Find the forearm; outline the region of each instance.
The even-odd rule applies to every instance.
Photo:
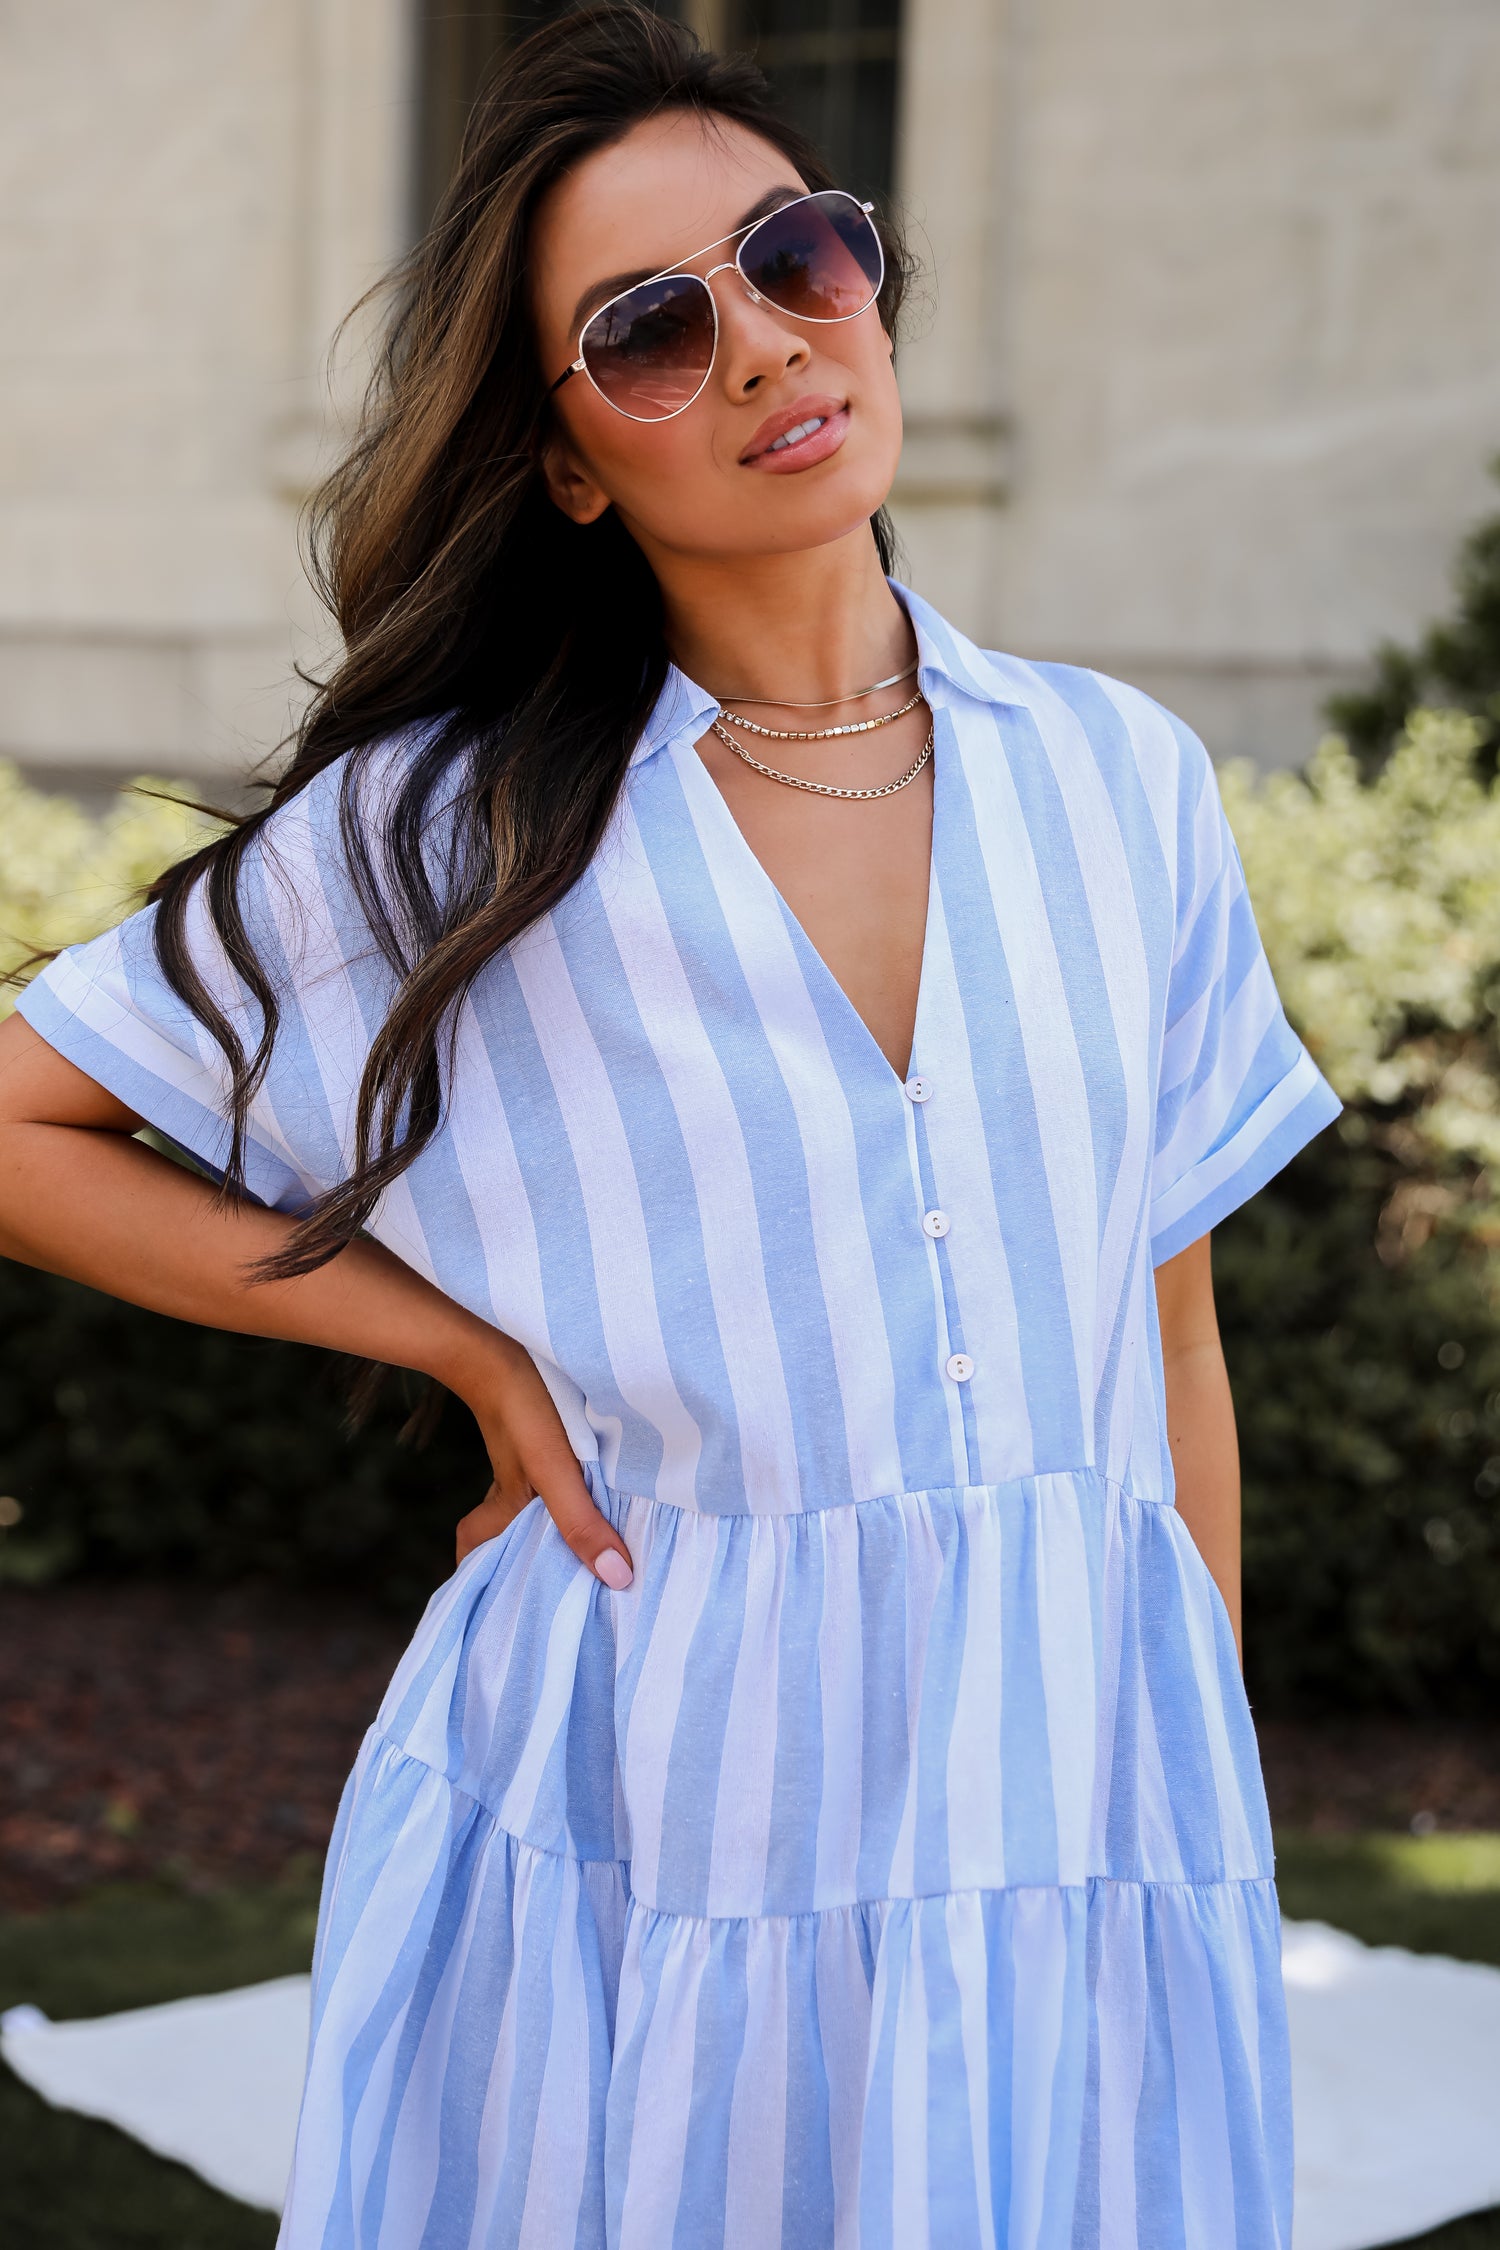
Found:
[[[1166,1396],[1167,1432],[1174,1470],[1178,1510],[1221,1593],[1233,1627],[1237,1648],[1241,1646],[1240,1482],[1238,1448],[1232,1397],[1220,1340],[1212,1283],[1211,1238],[1207,1234],[1157,1268],[1155,1282]]]
[[[1241,1646],[1241,1514],[1239,1460],[1232,1396],[1218,1336],[1185,1347],[1165,1357],[1168,1432],[1175,1477],[1177,1508],[1221,1593],[1233,1627],[1237,1648]]]
[[[0,1254],[74,1279],[158,1312],[206,1326],[307,1343],[428,1373],[463,1395],[476,1396],[484,1362],[499,1341],[494,1332],[378,1245],[359,1240],[319,1270],[291,1281],[257,1281],[254,1269],[286,1244],[295,1221],[249,1203],[225,1204],[211,1185],[120,1131],[38,1122],[10,1122],[0,1132]]]

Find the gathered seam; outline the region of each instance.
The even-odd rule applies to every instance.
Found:
[[[1274,1887],[1274,1874],[1224,1875],[1194,1879],[1185,1877],[1153,1879],[1091,1874],[1076,1882],[960,1885],[933,1891],[891,1894],[832,1902],[824,1906],[788,1912],[769,1911],[727,1914],[701,1914],[650,1904],[629,1889],[630,1857],[584,1854],[539,1843],[512,1828],[496,1808],[379,1727],[372,1727],[366,1739],[436,1780],[490,1821],[496,1831],[519,1849],[556,1862],[615,1870],[620,1876],[632,1911],[683,1924],[792,1923],[833,1915],[869,1912],[939,1900],[1029,1894],[1086,1895],[1100,1889],[1158,1892],[1207,1892]]]
[[[986,1483],[918,1487],[855,1498],[806,1503],[789,1510],[707,1509],[652,1495],[635,1494],[607,1485],[601,1478],[589,1480],[596,1500],[625,1509],[643,1507],[693,1521],[716,1524],[726,1521],[792,1525],[847,1511],[927,1501],[962,1501],[971,1494],[991,1500],[1055,1478],[1086,1480],[1107,1495],[1141,1508],[1176,1513],[1172,1499],[1141,1494],[1099,1469],[1086,1465],[1029,1471],[1017,1477]]]

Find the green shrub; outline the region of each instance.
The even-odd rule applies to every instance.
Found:
[[[411,1402],[397,1378],[357,1436],[347,1428],[347,1364],[312,1349],[196,1328],[130,1307],[66,1281],[0,1261],[0,1489],[24,1509],[20,1522],[0,1538],[0,1574],[37,1582],[82,1572],[190,1575],[220,1581],[248,1576],[357,1587],[401,1606],[415,1607],[452,1567],[454,1524],[480,1497],[489,1479],[486,1459],[469,1415],[452,1401],[423,1449],[395,1442]]]
[[[1425,706],[1464,710],[1479,720],[1482,770],[1493,771],[1500,751],[1500,516],[1481,523],[1461,545],[1454,573],[1455,606],[1451,617],[1430,626],[1411,649],[1387,642],[1378,650],[1369,683],[1360,690],[1331,699],[1326,709],[1331,724],[1346,738],[1368,772],[1375,770],[1399,740],[1413,711]],[[1491,471],[1500,480],[1499,458]]]
[[[1372,784],[1362,784],[1351,752],[1337,739],[1323,744],[1304,777],[1226,768],[1222,786],[1265,939],[1289,1012],[1348,1106],[1345,1117],[1217,1233],[1215,1270],[1245,1465],[1247,1645],[1253,1687],[1267,1706],[1482,1702],[1500,1673],[1500,792],[1477,778],[1478,722],[1461,714],[1417,713]]]
[[[1215,1272],[1243,1430],[1249,1671],[1263,1701],[1279,1704],[1491,1704],[1500,1660],[1500,1372],[1496,1351],[1500,1248],[1500,1120],[1495,1021],[1500,994],[1500,813],[1489,780],[1500,763],[1500,516],[1480,524],[1459,549],[1453,611],[1407,648],[1385,644],[1362,691],[1334,699],[1328,713],[1353,755],[1325,744],[1306,781],[1225,773],[1225,790],[1264,932],[1290,1010],[1350,1108],[1344,1119],[1219,1233]]]

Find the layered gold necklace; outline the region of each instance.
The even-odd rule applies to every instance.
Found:
[[[712,723],[712,731],[740,760],[765,777],[805,792],[841,799],[868,800],[887,797],[906,787],[921,773],[931,757],[935,742],[931,725],[924,744],[915,762],[894,781],[877,788],[851,788],[819,783],[781,771],[757,759],[729,730],[725,720],[767,740],[822,741],[875,731],[906,715],[922,701],[921,688],[895,709],[874,718],[815,729],[777,729],[765,727],[726,705]],[[780,708],[815,708],[856,700],[906,680],[916,668],[915,662],[900,673],[849,696],[824,699],[822,703],[800,703],[783,698]],[[773,698],[739,696],[734,701],[770,703]]]

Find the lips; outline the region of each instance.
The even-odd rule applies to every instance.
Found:
[[[803,448],[815,449],[820,456],[832,449],[825,440],[831,425],[843,425],[847,420],[847,402],[831,396],[803,396],[771,416],[760,425],[739,458],[744,466],[773,459],[779,464],[799,454]]]

